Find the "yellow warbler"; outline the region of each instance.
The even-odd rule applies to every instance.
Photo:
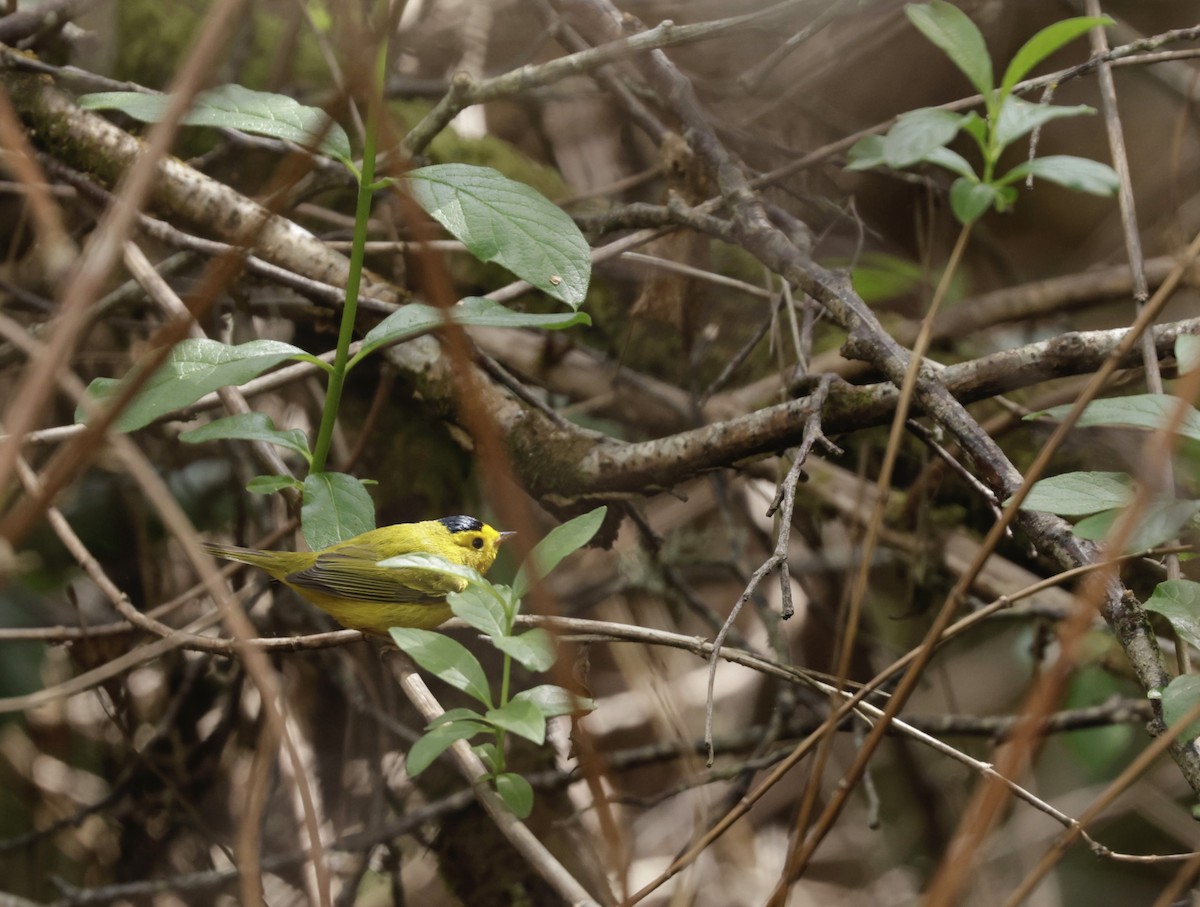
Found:
[[[203,545],[213,555],[258,567],[324,611],[344,627],[385,635],[390,626],[432,629],[452,616],[446,595],[466,588],[465,579],[433,570],[378,567],[377,562],[403,554],[427,553],[485,574],[495,560],[501,543],[515,533],[499,531],[471,516],[458,515],[422,522],[397,524],[372,530],[315,552],[268,551],[212,544]]]

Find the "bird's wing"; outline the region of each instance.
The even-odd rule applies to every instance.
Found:
[[[408,568],[387,568],[375,566],[381,558],[377,553],[364,549],[343,547],[320,555],[311,567],[284,576],[284,581],[296,587],[350,600],[389,603],[428,603],[444,601],[447,594],[465,589],[466,581],[437,571]]]

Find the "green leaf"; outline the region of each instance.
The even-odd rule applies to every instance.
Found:
[[[1162,699],[1163,717],[1167,724],[1171,725],[1180,720],[1200,702],[1200,675],[1188,674],[1174,678],[1163,692]],[[1194,720],[1185,726],[1178,734],[1178,739],[1182,742],[1188,742],[1200,736],[1200,720]]]
[[[993,206],[997,199],[997,189],[990,184],[977,182],[973,180],[960,177],[953,182],[950,191],[951,208],[957,219],[964,225],[974,222]]]
[[[1140,394],[1091,401],[1086,407],[1075,427],[1102,427],[1107,426],[1154,430],[1164,428],[1170,421],[1172,412],[1179,403],[1178,398],[1169,395],[1151,394]],[[1191,406],[1179,429],[1181,436],[1200,441],[1200,412]],[[1071,409],[1071,405],[1063,405],[1025,417],[1032,418],[1043,415],[1055,420],[1062,420]]]
[[[487,582],[479,573],[469,566],[457,564],[439,556],[422,552],[413,552],[378,561],[377,566],[392,568],[409,568],[427,570],[447,574],[461,578],[471,584],[486,586]]]
[[[259,340],[232,346],[208,339],[185,339],[173,348],[162,365],[142,386],[137,395],[116,421],[114,427],[121,432],[134,431],[174,411],[192,404],[207,394],[225,386],[242,384],[284,360],[309,356],[303,350],[289,344],[271,340]],[[118,395],[121,381],[99,377],[88,386],[87,395],[99,404]],[[75,413],[76,422],[84,421],[84,406]]]
[[[990,58],[982,35],[976,26],[963,12],[944,0],[935,0],[928,4],[909,4],[904,10],[912,23],[934,44],[943,51],[966,76],[977,91],[986,97],[993,89],[993,73]]]
[[[309,473],[304,482],[301,514],[302,532],[310,550],[317,551],[375,528],[375,516],[374,503],[362,482],[348,474],[332,472]]]
[[[1072,751],[1076,763],[1088,781],[1097,781],[1110,776],[1114,768],[1127,762],[1130,749],[1140,732],[1127,724],[1109,725],[1076,729],[1064,735],[1064,742]],[[1067,709],[1077,709],[1100,705],[1115,696],[1128,695],[1130,684],[1124,679],[1116,677],[1107,669],[1095,664],[1086,664],[1076,669],[1068,681],[1064,705]]]
[[[532,788],[526,779],[520,775],[515,773],[506,772],[496,776],[495,781],[498,794],[511,811],[520,819],[528,818],[532,810],[534,796]]]
[[[235,84],[228,84],[197,94],[190,109],[181,120],[184,125],[219,127],[286,140],[312,148],[318,136],[324,135],[317,150],[346,162],[350,161],[351,149],[347,133],[335,122],[324,125],[330,120],[323,110],[302,105],[286,95],[254,91]],[[137,92],[102,92],[82,96],[76,101],[81,108],[91,110],[116,109],[142,122],[160,122],[165,114],[171,97]]]
[[[452,593],[446,598],[455,616],[492,638],[502,637],[506,634],[507,618],[504,606],[493,593],[478,585],[470,585],[464,591]]]
[[[1180,637],[1193,646],[1200,646],[1200,583],[1182,579],[1165,581],[1158,584],[1150,597],[1144,604],[1145,609],[1163,615],[1170,623]]]
[[[519,312],[482,297],[468,297],[453,307],[446,309],[415,303],[404,306],[391,314],[366,334],[355,362],[382,346],[400,342],[428,333],[441,327],[449,320],[463,326],[518,328],[534,328],[544,330],[560,330],[579,325],[591,325],[591,318],[584,312],[572,312],[543,314]]]
[[[547,719],[572,714],[581,714],[594,710],[597,704],[590,697],[578,696],[559,686],[545,683],[517,693],[512,699],[527,701],[535,705]]]
[[[280,430],[276,428],[270,417],[262,413],[247,413],[232,415],[181,433],[178,439],[187,443],[200,443],[216,440],[238,440],[261,441],[278,446],[299,454],[311,464],[311,455],[305,434],[297,429]]]
[[[1071,472],[1038,481],[1023,502],[1022,509],[1056,514],[1064,516],[1083,516],[1114,508],[1125,507],[1133,497],[1132,480],[1127,474],[1120,472]]]
[[[867,252],[859,257],[851,273],[852,286],[857,294],[868,303],[886,301],[911,292],[923,282],[925,276],[923,267],[905,258],[880,252]]]
[[[1065,106],[1031,103],[1016,97],[1010,97],[1003,102],[997,119],[995,130],[997,143],[1003,148],[1046,123],[1056,119],[1093,114],[1095,110],[1087,105]]]
[[[517,660],[528,670],[538,672],[548,670],[553,664],[556,658],[555,646],[553,636],[544,629],[536,628],[516,636],[496,636],[491,639],[494,646]]]
[[[901,115],[883,140],[883,151],[885,163],[894,169],[903,169],[926,159],[928,155],[950,142],[956,135],[962,123],[963,115],[935,108],[921,108]]]
[[[452,721],[440,725],[427,732],[415,742],[410,749],[405,762],[406,771],[410,777],[415,777],[422,772],[446,750],[458,740],[467,739],[482,731],[487,730],[486,726],[474,722],[464,721]]]
[[[544,714],[531,702],[514,699],[499,709],[487,710],[485,717],[491,724],[529,740],[538,745],[542,744],[545,739],[546,720]]]
[[[942,147],[933,150],[925,155],[924,161],[939,166],[972,181],[977,181],[977,177],[973,168],[966,159],[956,152],[948,148]]]
[[[532,550],[526,563],[518,572],[513,584],[513,591],[517,598],[523,598],[532,584],[530,571],[540,577],[546,576],[568,555],[581,548],[591,540],[602,524],[607,512],[607,506],[601,506],[587,513],[574,518],[552,529]]]
[[[1022,45],[1010,62],[1004,74],[1001,84],[1001,94],[1005,95],[1044,59],[1093,27],[1113,25],[1114,21],[1109,16],[1069,18],[1052,24],[1042,29]]]
[[[1014,167],[998,181],[1001,185],[1007,185],[1020,180],[1029,174],[1072,190],[1103,196],[1114,195],[1118,188],[1119,180],[1114,170],[1108,165],[1088,159],[1067,155],[1053,155],[1027,161]]]
[[[249,492],[263,495],[275,493],[289,487],[303,491],[303,483],[291,476],[285,475],[261,475],[253,478],[247,482],[246,487]]]
[[[1130,554],[1147,550],[1177,537],[1182,529],[1200,510],[1200,501],[1187,500],[1179,501],[1169,499],[1152,502],[1145,510],[1122,552]],[[1097,513],[1078,522],[1073,530],[1078,537],[1098,541],[1108,536],[1112,527],[1125,509],[1119,508]]]
[[[1174,347],[1174,354],[1177,361],[1179,373],[1183,374],[1192,370],[1200,364],[1200,336],[1189,334],[1179,334],[1176,339]]]
[[[472,745],[472,751],[477,755],[487,768],[489,772],[494,773],[501,762],[498,757],[495,741],[488,740],[477,744]]]
[[[450,685],[468,694],[487,707],[492,708],[491,694],[483,668],[473,654],[458,642],[437,632],[413,628],[392,627],[389,631],[397,646],[423,668]]]
[[[867,170],[885,163],[884,152],[884,137],[877,135],[868,135],[857,141],[847,152],[847,158],[848,162],[845,169],[853,171]]]
[[[532,188],[508,178],[494,169],[463,164],[444,164],[414,169],[407,174],[414,199],[479,259],[486,262],[496,262],[539,289],[577,309],[584,301],[591,272],[590,251],[585,238],[568,215]]]

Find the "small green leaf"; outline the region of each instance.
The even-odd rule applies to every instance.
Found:
[[[859,257],[851,273],[852,286],[857,294],[868,303],[887,301],[911,292],[925,280],[924,268],[913,261],[897,256],[880,252],[866,252]]]
[[[366,334],[360,349],[354,358],[355,363],[382,346],[397,343],[423,335],[442,327],[448,319],[462,326],[517,328],[531,328],[543,330],[560,330],[579,325],[591,325],[591,318],[584,312],[572,312],[544,314],[519,312],[482,297],[469,297],[450,308],[444,309],[417,303],[407,304],[391,314]]]
[[[481,586],[472,584],[463,591],[450,594],[447,599],[454,615],[490,637],[497,638],[505,635],[507,618],[504,606],[493,594]]]
[[[414,169],[407,174],[413,198],[454,236],[465,244],[471,253],[484,262],[496,262],[539,289],[577,309],[584,301],[590,278],[591,266],[589,245],[571,218],[531,187],[508,178],[494,169],[463,164],[443,164]]]
[[[1162,698],[1163,718],[1170,726],[1180,720],[1200,702],[1200,675],[1188,674],[1174,678],[1163,691]],[[1188,742],[1200,736],[1200,720],[1193,720],[1178,733],[1178,739],[1182,742]]]
[[[1055,119],[1094,114],[1095,110],[1087,105],[1065,106],[1031,103],[1016,97],[1011,97],[1005,100],[998,115],[995,129],[997,142],[1003,148],[1042,125]]]
[[[423,668],[450,685],[468,694],[487,707],[492,708],[491,694],[483,668],[473,654],[457,641],[436,632],[414,628],[393,627],[389,631],[396,645]]]
[[[360,480],[343,473],[322,472],[309,474],[305,479],[301,513],[302,532],[310,550],[317,551],[375,528],[375,513],[373,500]]]
[[[1158,584],[1150,597],[1144,604],[1145,609],[1163,615],[1171,624],[1179,636],[1193,646],[1200,646],[1200,583],[1183,579],[1165,581]]]
[[[1200,510],[1200,501],[1185,500],[1181,501],[1167,499],[1156,501],[1147,506],[1132,534],[1124,547],[1123,553],[1135,553],[1147,550],[1177,537],[1182,529]],[[1124,508],[1102,511],[1075,524],[1074,534],[1081,538],[1098,541],[1108,536],[1112,527],[1123,512]]]
[[[993,89],[993,74],[991,62],[985,42],[979,30],[965,14],[951,4],[942,0],[935,0],[928,4],[909,4],[904,10],[912,23],[934,44],[943,51],[966,76],[977,91],[986,97]]]
[[[488,729],[484,715],[473,709],[462,707],[448,709],[440,715],[432,719],[426,726],[425,730],[430,730],[452,722],[467,721],[474,721],[483,729]]]
[[[174,411],[192,404],[207,394],[225,386],[242,384],[285,360],[309,356],[303,350],[289,344],[270,340],[259,340],[232,346],[208,339],[185,339],[173,348],[162,365],[142,386],[137,395],[115,422],[115,429],[122,432],[134,431]],[[99,404],[117,395],[122,382],[100,377],[89,385],[87,395]],[[76,412],[76,422],[84,422],[84,409],[82,405]]]
[[[951,185],[950,196],[951,208],[957,219],[964,225],[972,223],[990,209],[997,200],[997,189],[990,184],[977,182],[970,179],[960,177]]]
[[[347,134],[338,123],[331,123],[323,110],[302,105],[286,95],[254,91],[234,83],[198,93],[191,108],[181,120],[184,125],[219,127],[286,140],[311,148],[319,135],[324,136],[319,145],[319,151],[345,162],[350,161],[351,149]],[[171,97],[137,92],[102,92],[82,96],[76,101],[81,108],[91,110],[116,109],[142,122],[160,122],[165,114]]]
[[[956,152],[948,148],[942,147],[933,150],[925,155],[924,161],[942,167],[970,181],[977,181],[977,177],[973,168],[966,159]]]
[[[215,420],[205,425],[180,433],[179,440],[188,443],[200,443],[216,440],[236,440],[263,441],[300,454],[307,462],[312,463],[306,436],[298,429],[281,430],[276,428],[270,417],[262,413],[243,413]]]
[[[1053,155],[1027,161],[1014,167],[998,181],[1001,185],[1007,185],[1020,180],[1029,174],[1072,190],[1103,196],[1110,196],[1116,193],[1119,185],[1117,174],[1110,166],[1093,160],[1067,155]]]
[[[513,584],[513,591],[517,598],[523,598],[531,585],[530,570],[541,578],[549,574],[566,556],[586,545],[600,528],[607,513],[607,506],[601,506],[587,513],[574,518],[553,529],[533,548],[526,563],[518,572]]]
[[[1078,17],[1061,20],[1043,28],[1021,46],[1010,62],[1004,74],[1001,84],[1001,94],[1005,95],[1044,59],[1093,27],[1113,25],[1115,21],[1107,16],[1093,17]]]
[[[469,566],[457,564],[439,556],[422,552],[413,552],[381,560],[376,564],[381,567],[418,569],[447,574],[461,578],[470,584],[486,586],[487,582],[479,573]]]
[[[289,487],[302,491],[304,486],[302,482],[289,475],[261,475],[253,478],[247,482],[246,487],[249,492],[263,495],[275,493]]]
[[[1064,516],[1083,516],[1114,508],[1125,507],[1133,497],[1132,480],[1127,474],[1119,472],[1071,472],[1037,481],[1023,503],[1021,509],[1046,512]]]
[[[853,171],[867,170],[885,163],[884,152],[884,140],[882,136],[876,135],[868,135],[857,141],[847,152],[847,158],[848,162],[845,169]]]
[[[491,740],[472,745],[472,750],[482,761],[489,772],[494,773],[500,763],[495,743]]]
[[[541,672],[549,669],[554,663],[556,656],[553,636],[544,629],[536,628],[516,636],[496,636],[491,639],[494,646],[514,658],[530,671]]]
[[[466,721],[452,721],[441,725],[429,731],[412,744],[406,759],[405,767],[409,777],[415,777],[422,772],[446,750],[458,740],[467,739],[488,728],[484,725]]]
[[[594,710],[597,704],[590,697],[578,696],[559,686],[551,684],[543,684],[517,693],[512,699],[528,701],[535,705],[547,719],[572,714],[581,714]]]
[[[903,169],[926,159],[928,155],[950,142],[956,135],[962,123],[962,115],[935,108],[922,108],[902,114],[884,138],[883,149],[885,163],[894,169]]]
[[[534,796],[532,788],[526,779],[520,775],[515,773],[506,772],[496,776],[495,781],[498,794],[504,802],[517,818],[524,819],[528,817],[532,810]]]
[[[1149,430],[1165,428],[1169,424],[1173,411],[1180,404],[1177,397],[1158,394],[1139,394],[1091,401],[1087,406],[1076,423],[1076,427],[1122,427]],[[1200,440],[1200,412],[1190,405],[1179,430],[1182,436],[1194,440]],[[1030,419],[1043,415],[1055,420],[1062,420],[1071,409],[1071,405],[1062,405],[1025,417]]]
[[[1188,372],[1200,365],[1200,336],[1189,334],[1179,334],[1176,339],[1174,347],[1174,354],[1177,361],[1179,373],[1183,374]]]
[[[488,710],[485,716],[486,720],[495,726],[530,740],[537,745],[541,745],[545,739],[546,720],[544,714],[533,704],[524,700],[513,699],[502,708]]]

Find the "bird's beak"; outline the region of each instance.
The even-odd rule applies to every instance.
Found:
[[[517,534],[517,531],[504,531],[499,533],[497,544],[501,543]]]

